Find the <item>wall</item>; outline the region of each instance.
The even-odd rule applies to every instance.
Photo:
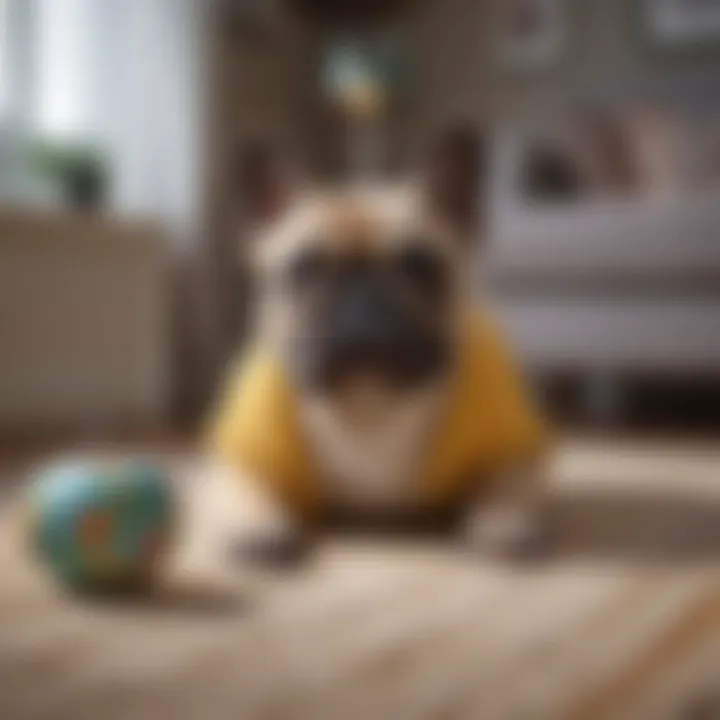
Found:
[[[242,199],[237,195],[236,176],[238,159],[245,144],[259,134],[266,134],[279,139],[301,155],[310,145],[308,134],[312,123],[313,44],[310,30],[289,16],[281,15],[265,29],[241,28],[232,24],[221,3],[216,3],[209,24],[205,105],[206,109],[204,203],[201,240],[192,254],[188,255],[178,283],[181,293],[179,315],[183,330],[182,349],[185,378],[183,405],[191,410],[202,408],[213,395],[223,367],[242,333],[244,314],[248,301],[248,283],[241,252],[243,233]]]
[[[218,270],[222,292],[221,302],[223,319],[221,352],[232,350],[242,322],[242,284],[243,272],[241,246],[243,239],[243,198],[238,195],[237,182],[240,159],[247,145],[260,137],[269,137],[288,148],[288,152],[301,156],[307,147],[306,135],[310,122],[308,112],[313,75],[310,63],[312,48],[308,29],[290,16],[281,15],[264,31],[228,32],[220,28],[217,36],[216,93],[211,154],[215,165],[212,223]]]
[[[720,46],[691,50],[668,50],[654,46],[643,34],[641,11],[643,3],[626,0],[569,0],[570,41],[565,54],[554,67],[535,72],[511,72],[498,67],[493,58],[494,16],[492,0],[427,0],[409,21],[408,30],[414,50],[416,83],[412,120],[402,133],[411,135],[414,149],[436,128],[459,117],[501,122],[530,119],[550,113],[569,99],[623,98],[644,95],[690,106],[702,106],[720,95]]]

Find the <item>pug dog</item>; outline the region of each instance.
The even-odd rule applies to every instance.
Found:
[[[451,517],[467,546],[493,555],[520,557],[539,550],[545,537],[538,512],[546,447],[544,426],[497,327],[483,306],[473,269],[484,231],[484,146],[475,133],[460,129],[443,136],[417,179],[393,186],[361,185],[320,189],[294,181],[277,155],[258,154],[246,178],[245,191],[256,231],[243,251],[250,254],[256,286],[252,331],[229,375],[211,422],[209,438],[213,476],[230,489],[218,505],[232,526],[234,548],[251,557],[284,562],[298,557],[311,533],[333,515],[352,517]]]

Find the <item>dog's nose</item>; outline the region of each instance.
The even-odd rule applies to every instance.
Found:
[[[321,332],[311,338],[306,337],[298,343],[295,353],[295,363],[305,379],[317,385],[330,385],[350,379],[357,374],[369,373],[393,383],[411,383],[428,377],[440,369],[445,360],[445,349],[442,337],[431,331],[393,292],[394,288],[385,286],[372,276],[358,274],[344,279],[343,283],[325,309]]]
[[[341,296],[337,298],[332,312],[334,316],[331,325],[331,337],[336,349],[344,355],[353,356],[357,359],[371,358],[377,354],[385,352],[398,344],[402,338],[403,322],[392,302],[381,289],[370,282],[357,282],[347,286]]]

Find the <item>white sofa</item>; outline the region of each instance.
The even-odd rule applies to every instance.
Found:
[[[572,204],[531,207],[522,201],[517,190],[518,152],[499,152],[496,161],[491,241],[487,255],[487,272],[497,305],[520,352],[531,368],[541,371],[573,371],[625,375],[720,376],[720,191],[688,192],[677,190],[664,196],[637,200],[590,201]]]

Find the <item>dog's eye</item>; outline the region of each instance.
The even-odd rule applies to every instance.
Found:
[[[403,279],[425,295],[436,297],[442,293],[446,284],[446,267],[443,258],[430,248],[419,243],[408,245],[399,252],[395,258],[393,264],[395,272]]]
[[[302,290],[316,285],[321,282],[328,276],[330,269],[330,260],[322,253],[315,250],[305,250],[296,256],[289,266],[288,277],[289,283],[294,290]]]

